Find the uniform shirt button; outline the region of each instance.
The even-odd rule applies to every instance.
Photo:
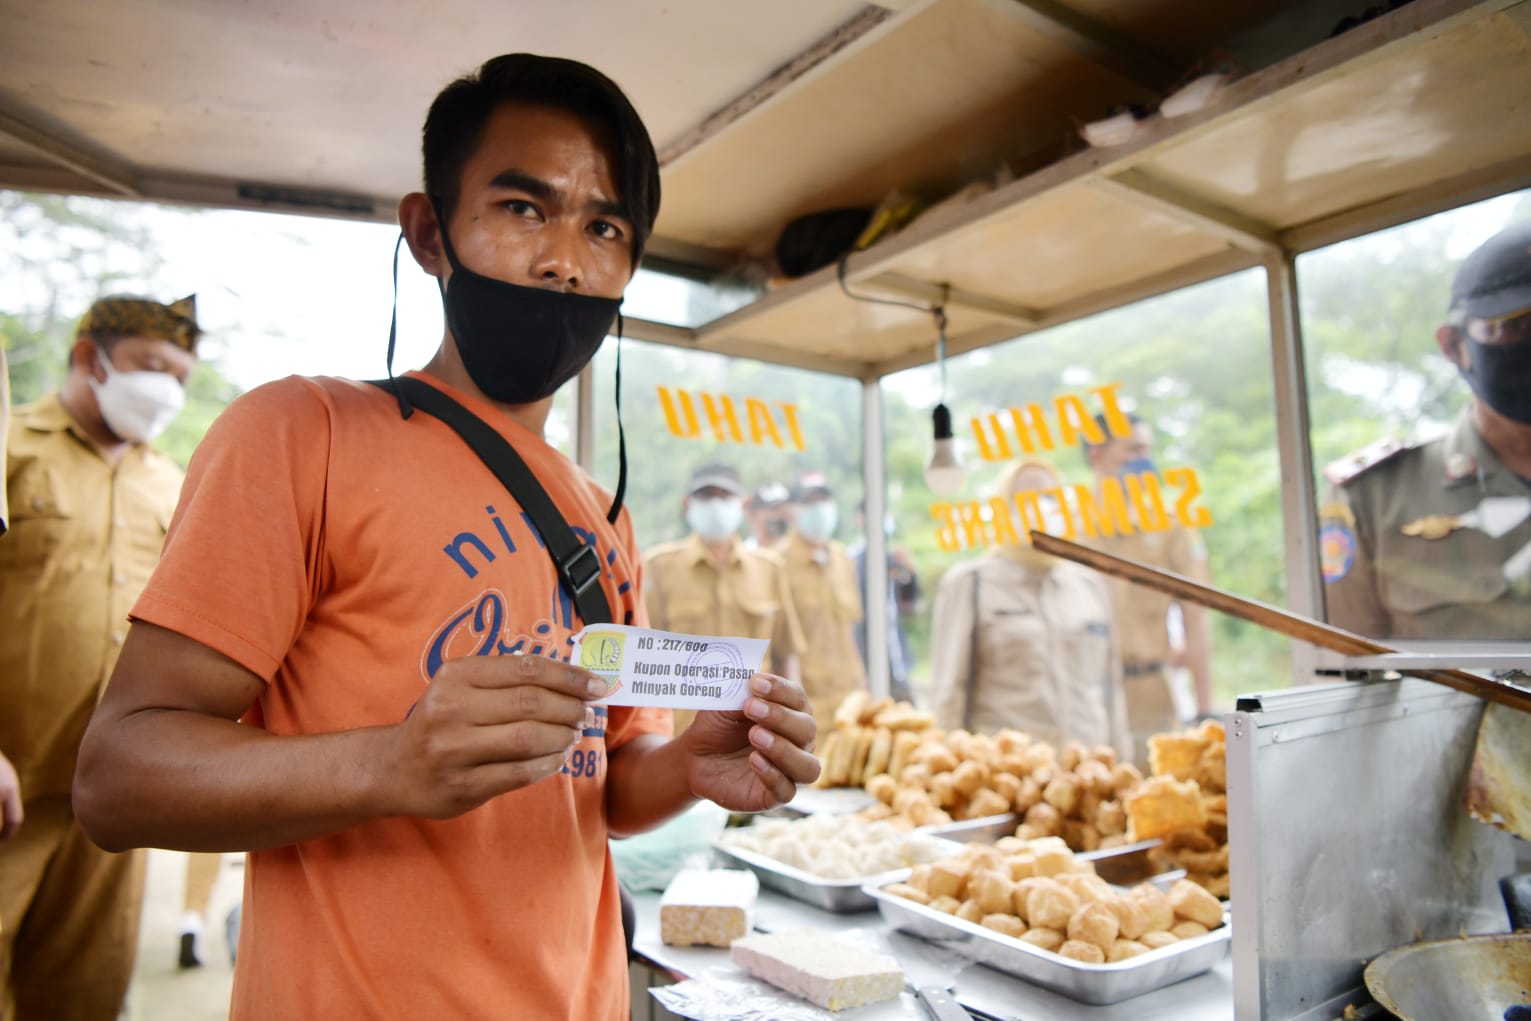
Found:
[[[123,643],[124,637],[121,633],[114,632],[111,636],[111,640],[114,645],[120,645]]]
[[[124,518],[120,516],[113,517],[113,525],[117,528],[122,528],[126,526],[126,522]]]
[[[126,582],[126,576],[120,572],[113,573],[112,580],[113,584],[120,586],[124,585]]]

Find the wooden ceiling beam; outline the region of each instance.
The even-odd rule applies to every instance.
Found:
[[[91,153],[37,126],[15,111],[0,106],[0,132],[40,154],[50,162],[66,168],[105,187],[117,195],[136,198],[142,196],[136,173],[132,167],[106,156]]]
[[[1239,248],[1264,256],[1281,254],[1281,245],[1276,231],[1267,225],[1138,170],[1125,170],[1112,175],[1103,175],[1092,178],[1090,183],[1099,189],[1145,208],[1168,215],[1194,228],[1217,236]]]

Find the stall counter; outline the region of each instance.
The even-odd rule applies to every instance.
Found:
[[[966,964],[956,975],[955,995],[975,1016],[1017,1021],[1231,1021],[1234,1012],[1231,958],[1224,957],[1213,969],[1187,981],[1112,1005],[1094,1006],[1080,1003],[979,964]],[[755,928],[766,931],[805,927],[832,933],[869,928],[881,929],[907,973],[917,978],[931,967],[922,940],[893,931],[877,912],[842,914],[828,912],[762,888],[757,902]],[[641,892],[634,896],[637,918],[634,955],[650,967],[678,980],[704,976],[708,969],[731,967],[726,949],[664,946],[659,937],[659,893]],[[859,1021],[893,1021],[910,1018],[928,1021],[929,1015],[922,1007],[893,1002],[848,1013]]]

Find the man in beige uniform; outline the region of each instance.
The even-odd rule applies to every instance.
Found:
[[[1109,582],[1122,653],[1128,719],[1139,765],[1147,765],[1147,739],[1154,734],[1177,729],[1181,722],[1172,694],[1171,669],[1184,664],[1191,673],[1198,717],[1212,713],[1210,622],[1205,608],[1114,577]],[[1144,531],[1087,540],[1101,550],[1203,582],[1209,581],[1206,547],[1198,531],[1177,526],[1164,531]],[[1133,430],[1129,436],[1111,437],[1103,444],[1085,444],[1085,454],[1098,481],[1156,472],[1152,459],[1153,429],[1135,415],[1127,415]],[[1184,627],[1184,645],[1179,649],[1171,639],[1168,620],[1171,607],[1178,607]],[[1096,418],[1104,432],[1107,426],[1104,414]]]
[[[21,798],[19,778],[12,764],[5,756],[4,749],[0,747],[0,840],[8,839],[20,824],[24,815]],[[4,461],[5,439],[8,431],[9,403],[8,371],[3,347],[0,347],[0,461]],[[5,473],[0,472],[0,538],[4,535],[7,528],[8,514]],[[0,915],[0,931],[4,926],[4,918]]]
[[[685,539],[656,546],[644,557],[644,602],[652,628],[690,634],[769,639],[771,671],[796,680],[796,656],[804,641],[792,602],[785,567],[779,555],[768,550],[746,548],[739,537],[745,489],[736,470],[727,464],[700,465],[690,480],[682,506],[691,534]],[[686,728],[696,713],[679,709],[674,713],[676,734]]]
[[[1329,466],[1324,473],[1332,488],[1321,511],[1320,543],[1329,622],[1372,638],[1524,640],[1531,636],[1531,219],[1507,228],[1464,259],[1453,281],[1447,324],[1435,336],[1442,353],[1462,374],[1475,395],[1448,434],[1415,446],[1392,441],[1377,444]]]
[[[844,546],[832,538],[839,520],[831,485],[820,471],[805,471],[798,476],[789,494],[793,529],[777,548],[786,561],[791,596],[803,629],[804,643],[800,650],[801,680],[822,735],[833,731],[833,711],[849,692],[867,688],[866,670],[855,641],[854,624],[862,618],[863,612],[855,566]]]
[[[178,466],[148,444],[180,410],[199,332],[191,298],[169,306],[129,296],[97,300],[81,321],[62,390],[16,410],[8,432],[6,478],[12,515],[0,544],[0,747],[18,769],[26,823],[0,847],[0,915],[7,925],[0,937],[0,1020],[109,1021],[118,1015],[133,970],[142,888],[142,857],[103,853],[88,840],[71,813],[69,794],[80,739],[127,630],[127,614],[158,560],[165,531],[177,502],[182,476]]]
[[[1110,593],[1103,575],[1023,545],[1005,545],[949,568],[939,582],[933,609],[931,658],[933,708],[938,726],[990,733],[1010,726],[1053,744],[1074,740],[1090,745],[1110,745],[1125,757],[1128,740],[1119,648],[1113,628]],[[1044,462],[1028,461],[1010,464],[1001,476],[996,491],[1008,498],[1025,491],[1039,491],[1062,484],[1055,470]],[[1051,498],[1043,496],[1044,513],[1053,523],[1045,531],[1062,533],[1059,507],[1046,508]],[[1015,531],[1027,535],[1018,517]]]

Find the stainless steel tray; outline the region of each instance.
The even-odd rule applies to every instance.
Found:
[[[885,920],[900,930],[940,944],[964,956],[1087,1004],[1112,1004],[1195,976],[1212,968],[1227,952],[1230,941],[1229,913],[1225,910],[1222,928],[1119,963],[1094,965],[1071,960],[975,924],[885,892],[882,888],[907,878],[908,869],[866,881],[862,891],[875,902]]]
[[[936,826],[921,827],[918,831],[965,843],[992,843],[1003,837],[1013,836],[1021,818],[1012,813],[958,821]]]
[[[877,901],[865,892],[864,885],[871,882],[881,885],[894,881],[893,877],[907,877],[910,869],[904,868],[878,875],[844,880],[825,879],[754,851],[713,843],[713,854],[725,865],[746,867],[757,874],[761,885],[830,912],[847,913],[873,910]],[[950,853],[960,850],[960,844],[951,841]]]
[[[787,816],[799,816],[819,814],[847,814],[857,812],[873,805],[877,799],[862,788],[821,788],[799,786],[793,800],[772,811]]]

